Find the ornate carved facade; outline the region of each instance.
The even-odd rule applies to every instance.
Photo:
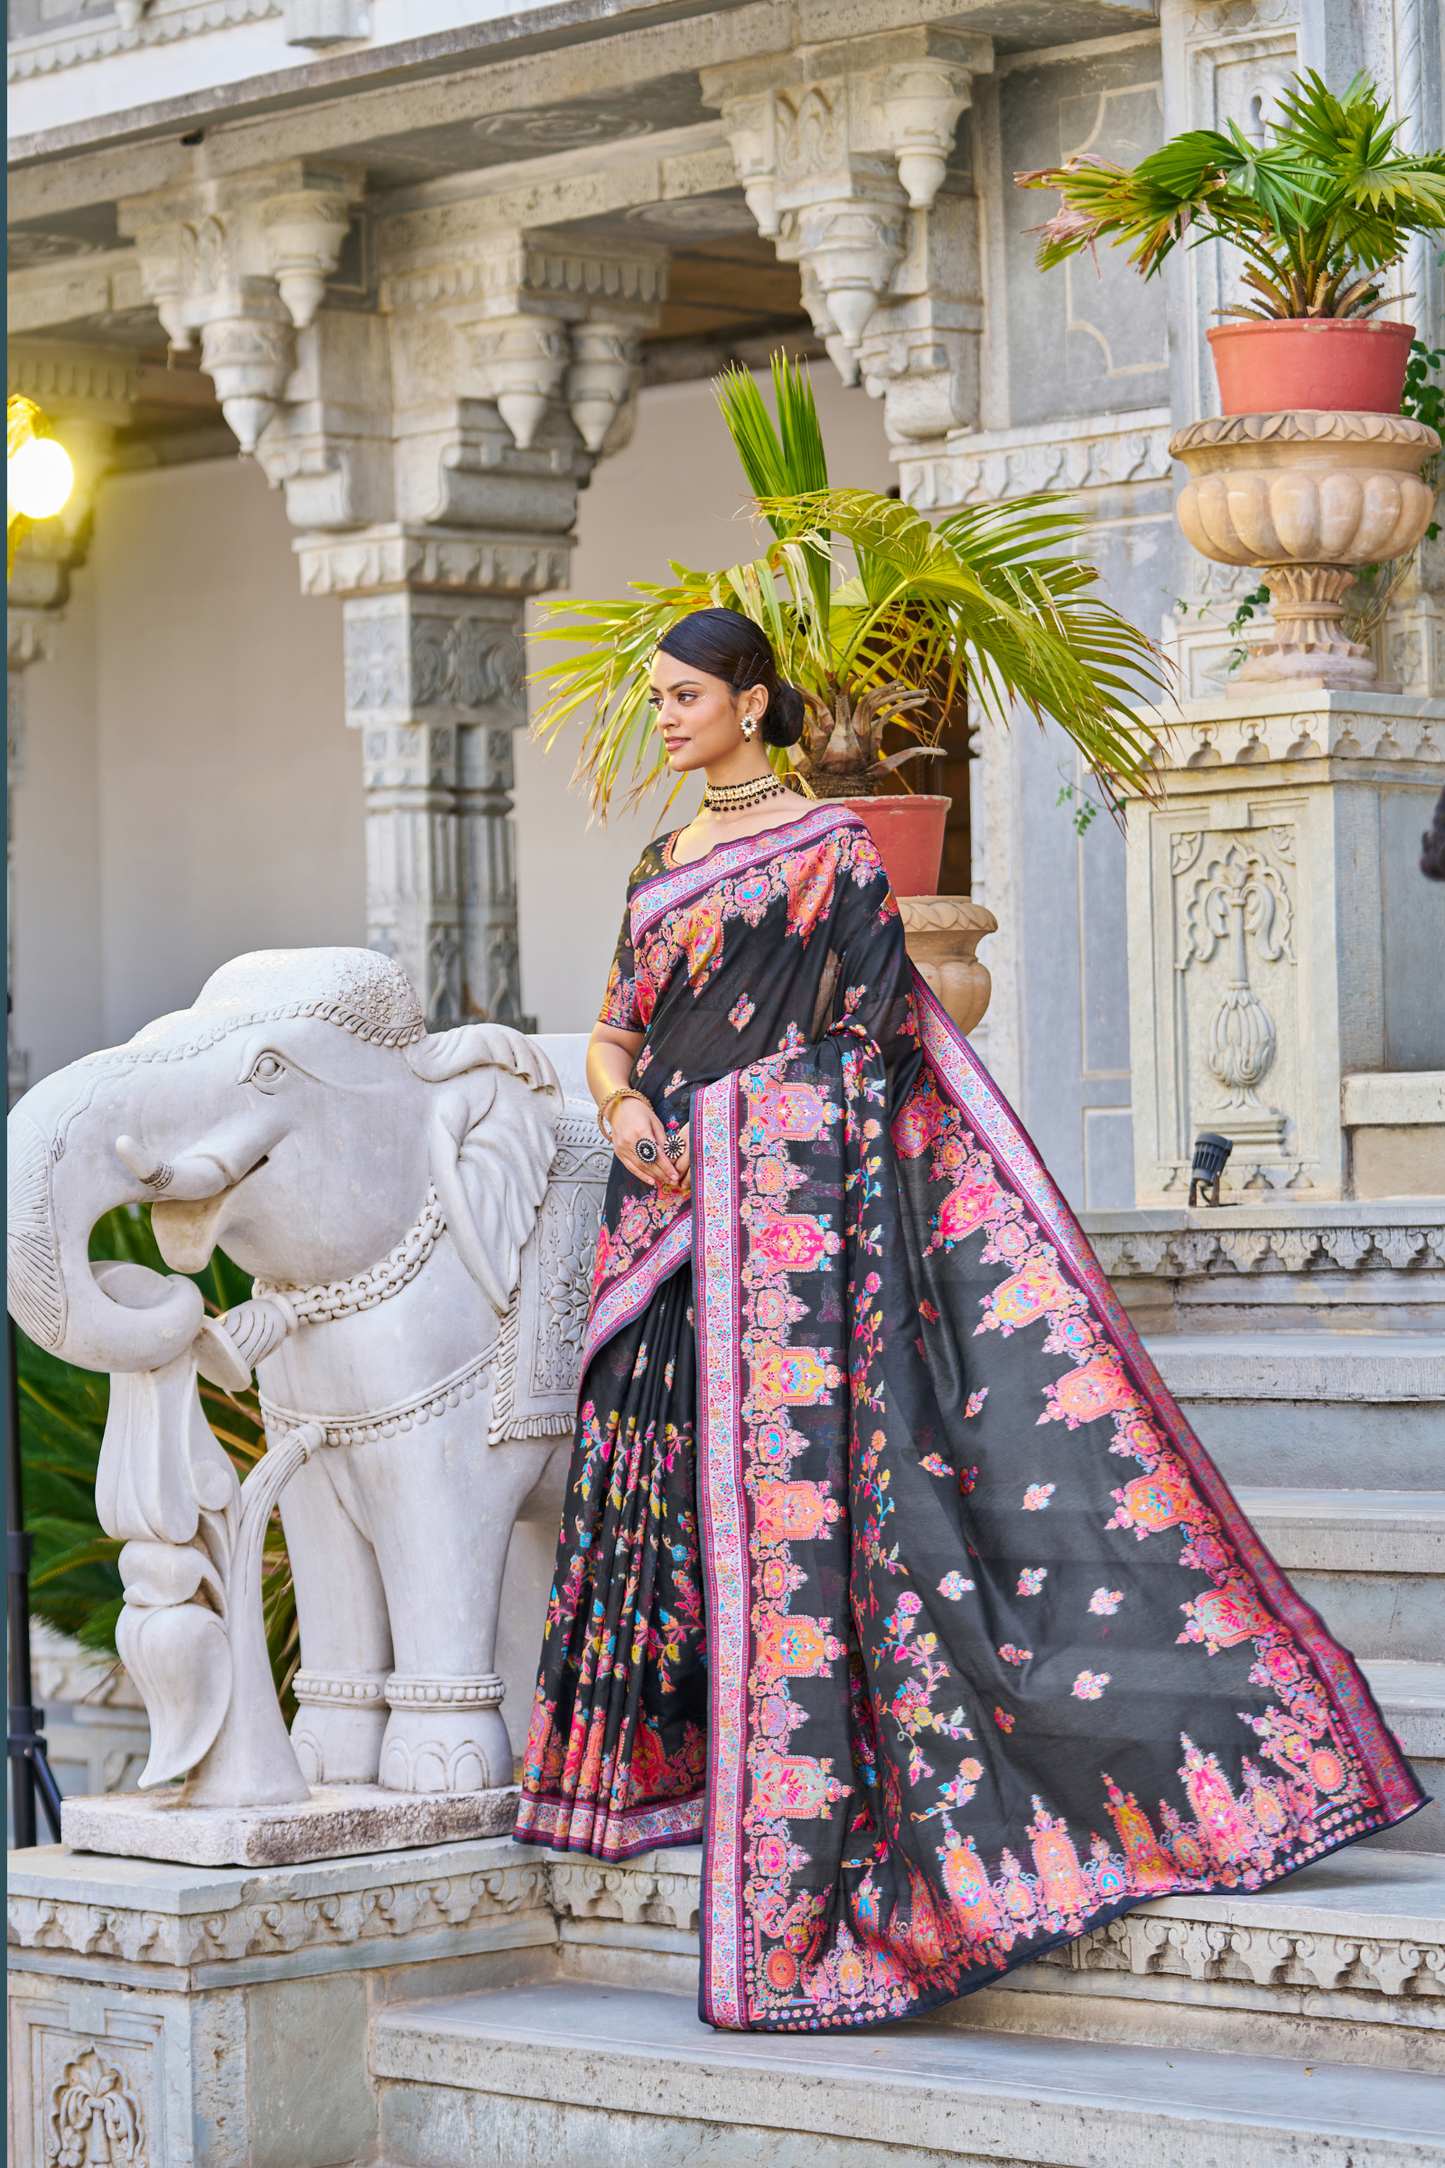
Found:
[[[546,1010],[520,972],[512,812],[527,599],[565,587],[581,489],[632,441],[645,391],[789,344],[879,403],[902,494],[931,513],[1050,487],[1081,499],[1111,597],[1152,631],[1164,624],[1194,697],[1222,690],[1241,574],[1200,560],[1175,536],[1168,434],[1213,403],[1203,337],[1230,273],[1209,248],[1142,287],[1115,253],[1042,279],[1033,266],[1039,199],[1013,189],[1013,172],[1078,152],[1131,162],[1176,128],[1234,120],[1257,136],[1291,67],[1372,68],[1427,133],[1440,112],[1439,57],[1420,6],[1292,0],[1086,0],[1066,14],[974,0],[819,0],[802,15],[730,3],[648,21],[582,0],[565,38],[519,14],[458,29],[443,8],[360,9],[336,0],[215,6],[134,0],[114,12],[32,0],[12,10],[11,378],[54,412],[82,476],[74,509],[31,538],[12,583],[12,659],[26,664],[85,549],[95,486],[108,471],[249,452],[284,499],[304,594],[342,597],[344,705],[365,778],[367,939],[406,964],[435,1023]],[[972,764],[973,896],[999,917],[985,1053],[1080,1202],[1127,1203],[1131,1165],[1123,851],[1104,823],[1079,839],[1057,801],[1089,781],[1031,728],[983,736]],[[1385,676],[1423,694],[1445,685],[1439,545],[1429,546],[1377,638]],[[1421,253],[1403,283],[1438,313],[1439,269]],[[1077,1020],[1058,1041],[1058,970],[1078,983]]]

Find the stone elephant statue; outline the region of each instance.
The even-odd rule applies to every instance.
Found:
[[[485,1022],[429,1036],[412,985],[391,961],[368,950],[315,949],[243,955],[212,975],[194,1005],[43,1080],[10,1114],[9,1303],[22,1328],[58,1357],[113,1375],[97,1492],[102,1524],[125,1541],[120,1651],[148,1704],[154,1742],[143,1785],[189,1773],[185,1802],[239,1805],[306,1799],[309,1785],[378,1783],[395,1792],[472,1792],[511,1782],[512,1760],[495,1657],[499,1597],[514,1519],[572,1424],[587,1286],[607,1163],[588,1106],[568,1106],[544,1044]],[[161,1254],[178,1275],[202,1269],[218,1245],[255,1277],[252,1300],[210,1321],[194,1282],[126,1264],[90,1265],[89,1236],[103,1212],[148,1200]],[[288,1743],[266,1670],[257,1591],[264,1524],[278,1496],[294,1576],[300,1631],[299,1711]],[[196,1371],[233,1390],[257,1375],[269,1450],[242,1486],[201,1415]]]

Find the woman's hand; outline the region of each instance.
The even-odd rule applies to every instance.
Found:
[[[619,1099],[608,1116],[614,1150],[630,1173],[640,1180],[660,1189],[681,1189],[685,1195],[690,1186],[690,1157],[686,1131],[680,1131],[672,1138],[644,1098]],[[651,1163],[638,1158],[635,1148],[641,1139],[650,1139],[656,1148],[657,1158]],[[667,1147],[670,1141],[677,1152],[676,1160],[668,1156]]]

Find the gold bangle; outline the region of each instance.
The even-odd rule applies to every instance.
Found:
[[[598,1107],[597,1120],[599,1129],[606,1140],[612,1144],[612,1134],[606,1120],[608,1110],[617,1102],[629,1099],[639,1100],[650,1107],[650,1103],[643,1094],[630,1087],[622,1087],[611,1093]]]

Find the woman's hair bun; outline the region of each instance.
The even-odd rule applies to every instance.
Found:
[[[781,680],[774,674],[769,684],[769,705],[762,721],[761,734],[766,744],[782,747],[793,746],[802,736],[807,716],[807,708],[803,693],[797,686]]]
[[[762,684],[769,694],[769,704],[762,720],[761,735],[765,744],[783,747],[794,745],[802,736],[807,714],[806,702],[801,689],[779,678],[771,644],[763,628],[741,612],[716,607],[694,611],[681,619],[658,641],[659,650],[722,680],[739,693]]]

